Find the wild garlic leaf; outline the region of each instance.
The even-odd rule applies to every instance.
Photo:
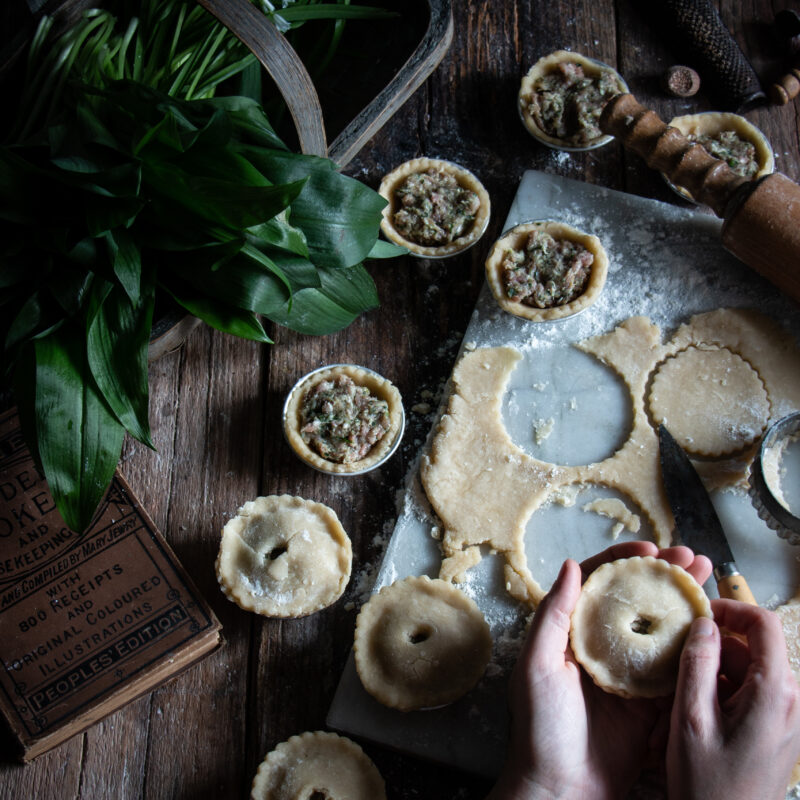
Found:
[[[108,230],[105,234],[105,239],[112,268],[115,275],[133,305],[139,304],[141,299],[141,276],[142,268],[140,251],[130,232],[124,229]]]
[[[254,241],[270,246],[301,256],[307,257],[309,253],[308,246],[305,235],[301,228],[291,225],[288,220],[288,212],[284,211],[264,223],[248,228],[246,232],[249,241]]]
[[[374,244],[367,257],[370,259],[379,259],[392,258],[409,253],[407,249],[399,245],[381,239],[377,239]]]
[[[86,353],[93,378],[115,416],[133,437],[152,448],[148,412],[148,388],[147,353],[152,322],[153,302],[155,287],[150,279],[144,283],[138,302],[134,303],[119,285],[96,282],[87,318]]]
[[[190,286],[170,278],[170,283],[161,283],[161,288],[170,294],[173,299],[190,313],[217,330],[251,340],[268,344],[273,343],[255,314],[224,303],[217,298],[210,299],[192,290]]]
[[[292,296],[291,304],[286,304],[277,312],[266,315],[273,321],[301,333],[312,335],[324,335],[346,327],[365,310],[378,307],[378,299],[372,279],[361,264],[351,268],[320,269],[321,287],[301,290]]]
[[[21,304],[8,329],[4,345],[6,350],[13,349],[30,340],[41,327],[44,319],[44,313],[40,293],[36,290]]]
[[[190,175],[175,165],[149,163],[144,168],[145,181],[152,192],[153,211],[156,215],[169,214],[172,205],[176,204],[207,221],[238,230],[260,224],[286,209],[298,195],[304,184],[302,179],[286,185],[270,186],[245,186],[219,179]]]
[[[113,476],[121,451],[125,430],[112,413],[92,381],[81,336],[54,335],[35,341],[36,371],[35,409],[36,441],[45,477],[55,501],[68,527],[79,532],[87,527]]]
[[[169,273],[161,273],[160,278],[170,286],[168,275],[175,275],[192,288],[194,292],[211,300],[217,298],[221,303],[249,311],[264,314],[271,313],[281,307],[291,297],[291,286],[287,277],[275,263],[270,270],[264,263],[244,254],[238,254],[214,267],[199,264],[191,257],[191,253],[183,253],[173,259]]]
[[[307,156],[299,159],[296,155],[267,151],[258,151],[244,145],[241,152],[274,184],[290,183],[306,176],[307,181],[302,191],[291,205],[292,224],[302,229],[306,235],[311,259],[318,266],[334,268],[349,267],[362,262],[369,254],[378,235],[381,213],[386,201],[373,190],[356,180],[338,173],[333,162],[322,158]]]

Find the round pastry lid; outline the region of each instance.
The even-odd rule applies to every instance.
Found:
[[[797,442],[800,437],[800,412],[795,412],[780,419],[771,425],[765,432],[750,470],[750,493],[753,504],[760,518],[781,537],[793,545],[800,545],[800,518],[791,509],[781,490],[780,481],[781,462],[789,444]],[[794,465],[789,469],[796,479],[800,465]]]

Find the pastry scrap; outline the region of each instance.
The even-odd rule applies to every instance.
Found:
[[[793,336],[764,315],[741,309],[721,309],[694,316],[664,341],[660,329],[645,317],[631,317],[609,332],[575,344],[607,365],[627,384],[631,404],[631,428],[627,440],[612,456],[591,465],[561,466],[537,460],[515,445],[502,423],[502,401],[509,377],[522,355],[512,347],[479,348],[462,356],[452,374],[453,391],[427,454],[423,456],[419,475],[428,498],[441,523],[442,564],[440,578],[457,581],[481,560],[481,544],[505,557],[505,588],[515,599],[536,605],[545,592],[530,571],[526,554],[526,535],[533,538],[528,550],[535,553],[536,537],[549,535],[547,529],[537,525],[536,511],[565,488],[581,484],[602,486],[619,492],[652,529],[657,545],[670,546],[674,521],[662,489],[656,431],[648,414],[648,396],[653,375],[670,357],[694,347],[703,356],[696,369],[703,374],[705,358],[713,365],[724,348],[755,370],[768,399],[770,420],[778,419],[800,406],[800,351]],[[709,490],[744,485],[755,446],[728,459],[696,463]],[[705,424],[702,417],[683,413],[683,391],[662,406],[666,420],[682,419],[684,437],[699,440]],[[740,398],[728,393],[712,402],[718,415],[734,420],[741,411]]]
[[[262,497],[245,503],[223,529],[216,565],[217,578],[223,593],[243,609],[271,617],[298,617],[310,614],[329,606],[341,596],[349,580],[352,557],[351,544],[334,511],[323,504],[287,495]]]
[[[252,784],[250,800],[314,800],[318,798],[326,800],[386,800],[384,781],[374,764],[355,742],[333,733],[319,731],[303,733],[279,744],[262,760]]]
[[[289,443],[301,460],[320,471],[337,474],[363,472],[376,466],[390,456],[399,442],[404,426],[404,413],[400,393],[393,384],[373,371],[358,366],[341,364],[315,370],[300,380],[288,395],[284,410],[284,433]]]
[[[765,430],[770,410],[769,398],[758,373],[738,355],[725,348],[713,346],[700,348],[692,346],[666,360],[654,376],[649,397],[649,409],[657,425],[664,423],[681,446],[690,453],[703,456],[720,457],[740,451],[758,439]]]
[[[745,118],[737,114],[728,112],[704,112],[672,118],[669,125],[677,129],[691,141],[699,144],[712,156],[726,162],[733,172],[748,179],[755,179],[774,172],[774,158],[772,148],[763,133]],[[664,177],[668,184],[684,198],[694,202],[691,192],[682,187],[676,186]]]
[[[569,150],[589,149],[608,143],[613,137],[600,131],[599,120],[603,107],[614,96],[628,91],[627,85],[616,71],[607,65],[576,53],[560,50],[539,59],[523,78],[518,96],[518,108],[523,122],[530,133],[540,141],[552,147]]]
[[[491,656],[492,640],[488,625],[476,604],[456,587],[445,581],[422,576],[406,578],[383,588],[363,606],[357,619],[354,645],[355,665],[364,688],[382,704],[403,711],[437,707],[454,701],[465,694],[477,684],[484,672]]]
[[[488,224],[490,213],[490,199],[488,193],[479,180],[468,170],[448,161],[423,157],[406,162],[385,175],[378,192],[389,202],[383,211],[381,229],[386,237],[417,255],[432,258],[439,258],[456,254],[473,245],[483,234]]]
[[[593,304],[604,286],[608,269],[608,257],[599,239],[564,223],[552,221],[538,221],[517,225],[495,242],[485,262],[487,280],[495,299],[502,309],[517,316],[534,321],[545,321],[571,316]]]
[[[571,617],[570,642],[575,657],[598,686],[607,691],[625,697],[658,697],[671,694],[675,687],[681,650],[692,621],[701,616],[713,618],[710,603],[701,586],[683,568],[652,557],[636,557],[605,563],[588,576]]]

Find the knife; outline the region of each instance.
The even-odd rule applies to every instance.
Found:
[[[683,543],[697,553],[707,556],[711,562],[720,597],[740,600],[753,605],[757,603],[744,578],[739,571],[719,519],[709,496],[688,456],[662,423],[658,428],[662,476],[665,490],[675,520],[676,528]]]

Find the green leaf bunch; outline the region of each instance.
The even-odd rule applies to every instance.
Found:
[[[135,55],[147,52],[146,25],[127,23],[120,42],[102,15],[90,13],[84,19],[84,35],[70,31],[94,56],[74,54],[69,69],[87,59],[93,67],[62,79],[53,70],[45,38],[31,46],[42,50],[52,84],[39,93],[46,100],[17,121],[19,136],[0,147],[0,293],[4,383],[13,388],[28,443],[38,459],[66,525],[78,532],[88,526],[118,463],[125,432],[152,447],[148,415],[147,351],[157,297],[166,297],[218,330],[269,344],[264,319],[305,334],[322,335],[341,329],[378,302],[375,286],[363,265],[364,259],[393,256],[401,251],[377,240],[383,198],[357,180],[341,175],[330,160],[290,152],[278,138],[257,101],[245,96],[214,96],[195,65],[175,81],[176,64],[160,70],[153,60]],[[151,0],[140,5],[150,13],[162,5],[185,21],[198,10],[194,5]],[[161,47],[177,55],[181,36],[160,30]],[[108,63],[124,64],[123,77],[109,80]],[[223,62],[205,59],[214,74],[228,74]],[[235,46],[226,58],[243,68]],[[207,54],[208,37],[196,46]],[[172,94],[176,85],[187,98]],[[225,50],[221,40],[212,52]]]

